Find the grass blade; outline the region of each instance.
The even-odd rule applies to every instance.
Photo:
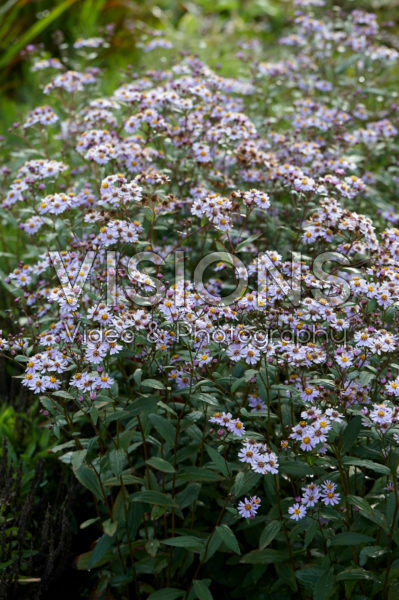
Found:
[[[23,48],[43,31],[66,10],[72,6],[77,0],[66,0],[57,6],[45,17],[33,25],[24,33],[20,39],[7,50],[0,60],[0,68],[2,68],[8,64]]]

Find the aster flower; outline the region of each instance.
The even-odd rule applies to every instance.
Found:
[[[245,498],[244,501],[240,501],[238,505],[238,511],[240,515],[244,518],[248,518],[252,519],[255,517],[258,510],[260,506],[260,500],[257,496],[253,496],[250,498]]]
[[[304,505],[297,503],[296,502],[293,506],[289,507],[288,511],[291,516],[289,517],[293,520],[297,521],[305,517],[306,515],[306,508]]]
[[[397,379],[388,382],[385,386],[385,388],[390,395],[399,396],[399,377],[395,378]]]
[[[334,491],[330,491],[324,490],[326,491],[323,491],[320,497],[323,502],[326,506],[333,506],[339,503],[340,501],[340,494]]]
[[[233,419],[227,424],[227,428],[229,432],[239,437],[242,437],[245,433],[245,428],[242,422],[238,419]]]
[[[317,439],[315,437],[315,431],[313,427],[306,427],[301,438],[301,442],[300,446],[302,450],[307,451],[311,451],[315,447],[317,443]]]

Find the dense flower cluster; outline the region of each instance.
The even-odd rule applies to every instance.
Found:
[[[289,509],[290,518],[297,521],[305,517],[309,509],[315,507],[320,500],[325,506],[333,506],[339,503],[340,499],[340,494],[336,490],[337,485],[327,479],[326,481],[322,482],[321,486],[312,483],[302,488],[303,492],[302,497],[299,498],[299,502],[297,502],[292,506]]]
[[[334,530],[351,527],[351,501],[369,489],[365,470],[375,463],[386,487],[399,434],[397,399],[399,395],[397,313],[399,291],[399,219],[392,201],[392,189],[398,187],[399,173],[389,160],[397,147],[399,106],[394,102],[371,102],[362,75],[354,84],[350,76],[331,80],[326,63],[345,73],[355,61],[357,75],[365,70],[376,77],[399,58],[398,52],[384,44],[384,35],[373,15],[356,9],[346,19],[317,19],[312,11],[323,1],[298,1],[293,33],[280,39],[281,58],[265,63],[258,49],[241,45],[242,76],[227,78],[188,54],[164,69],[133,75],[126,74],[110,96],[101,95],[101,71],[91,65],[68,71],[56,59],[40,56],[33,64],[34,71],[53,71],[43,89],[49,104],[30,111],[19,132],[38,152],[4,170],[3,209],[6,220],[16,221],[37,253],[17,263],[5,282],[15,296],[20,329],[1,336],[0,348],[26,367],[21,383],[40,398],[45,416],[55,432],[73,428],[87,418],[100,439],[93,462],[90,441],[84,438],[72,463],[80,481],[82,465],[107,479],[128,475],[144,489],[170,495],[170,504],[155,501],[151,518],[156,523],[170,506],[174,523],[197,498],[194,486],[185,498],[178,486],[195,479],[204,462],[204,448],[210,447],[210,467],[230,479],[227,497],[237,496],[231,514],[257,520],[261,499],[247,494],[258,484],[263,508],[265,490],[272,514],[276,497],[286,543],[291,520],[309,519]],[[126,468],[115,469],[115,458],[104,459],[108,438],[102,429],[118,420],[116,447],[109,452],[126,451]],[[157,35],[145,45],[145,51],[171,51],[172,43]],[[75,42],[74,50],[98,49],[104,41],[98,37]],[[323,538],[317,540],[316,556],[323,552]],[[252,51],[256,57],[250,70],[247,63]],[[129,412],[130,401],[144,401]],[[273,100],[264,107],[264,97],[270,92]],[[282,90],[285,100],[273,104]],[[361,441],[348,457],[358,435]],[[163,475],[148,474],[152,467]]]

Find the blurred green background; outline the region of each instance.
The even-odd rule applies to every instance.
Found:
[[[193,0],[189,1],[153,0],[65,0],[57,3],[52,0],[7,0],[0,8],[0,88],[1,134],[6,133],[8,127],[24,113],[25,105],[31,107],[44,101],[42,93],[32,85],[32,75],[20,52],[29,44],[41,44],[51,55],[59,57],[60,44],[73,42],[78,37],[89,37],[101,34],[111,23],[115,30],[110,36],[110,45],[101,52],[99,66],[112,66],[103,79],[104,92],[120,79],[118,71],[130,64],[134,67],[145,60],[151,67],[151,55],[145,54],[137,47],[138,39],[152,28],[162,30],[164,36],[172,41],[176,50],[190,50],[199,54],[213,65],[223,61],[225,72],[234,72],[233,42],[239,37],[259,37],[273,41],[280,32],[291,9],[290,3],[273,0]]]
[[[147,61],[151,66],[151,57],[141,51],[137,44],[143,33],[151,28],[161,30],[165,36],[172,41],[176,50],[190,50],[197,53],[212,66],[221,63],[224,74],[235,74],[234,45],[238,38],[255,38],[266,44],[274,45],[285,25],[294,14],[295,9],[291,0],[60,0],[3,0],[0,5],[0,133],[6,134],[8,127],[26,112],[25,105],[30,107],[43,102],[43,94],[32,82],[32,76],[21,52],[29,44],[40,44],[52,55],[59,56],[62,45],[73,42],[76,38],[96,36],[112,23],[114,31],[110,36],[110,45],[101,52],[99,66],[112,66],[103,79],[104,91],[110,90],[119,77],[118,71],[130,64],[134,66]],[[399,15],[399,0],[340,0],[336,2],[326,0],[326,11],[337,5],[347,10],[362,9],[378,12],[381,21],[394,21],[397,25],[391,30],[392,44],[396,47]]]

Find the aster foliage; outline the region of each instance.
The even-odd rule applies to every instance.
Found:
[[[165,69],[123,74],[117,87],[105,97],[95,54],[104,42],[99,37],[75,41],[67,65],[46,55],[31,56],[33,70],[41,76],[45,105],[33,108],[14,132],[25,145],[2,168],[2,218],[9,228],[22,229],[23,257],[4,281],[15,299],[13,326],[0,338],[0,350],[19,364],[21,384],[41,401],[43,421],[59,441],[54,451],[94,497],[93,518],[83,525],[92,531],[93,548],[83,548],[76,566],[93,571],[100,599],[111,589],[122,598],[216,598],[227,592],[233,598],[367,599],[397,597],[399,558],[398,516],[399,364],[398,351],[399,235],[395,196],[398,186],[398,106],[393,84],[398,57],[374,15],[357,9],[344,15],[317,0],[299,1],[291,31],[271,53],[254,42],[243,42],[236,55],[242,64],[236,78],[223,76],[192,55],[175,56],[171,41],[155,35],[144,48],[166,58]]]

